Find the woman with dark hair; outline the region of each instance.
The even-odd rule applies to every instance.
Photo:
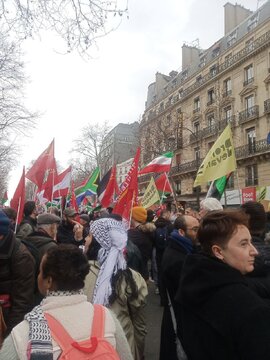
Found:
[[[189,360],[232,360],[237,359],[246,360],[257,359],[264,360],[269,359],[270,349],[270,307],[249,287],[246,275],[253,271],[255,259],[258,253],[251,240],[251,236],[248,227],[248,217],[241,211],[224,210],[226,211],[214,211],[208,214],[202,219],[198,234],[198,239],[201,244],[203,254],[188,255],[183,267],[179,290],[176,299],[180,304],[180,315],[178,320],[179,336],[183,344]]]
[[[129,343],[134,359],[139,360],[143,359],[144,347],[146,332],[145,313],[146,297],[148,292],[146,283],[142,276],[137,272],[127,267],[124,251],[126,250],[127,238],[127,232],[124,228],[121,219],[112,214],[109,218],[104,218],[97,220],[91,224],[90,231],[96,240],[101,246],[98,256],[99,269],[98,273],[91,271],[91,267],[85,283],[85,291],[89,301],[107,306],[113,311],[122,326]]]
[[[79,343],[89,339],[92,331],[95,310],[92,304],[88,302],[86,296],[83,294],[84,280],[89,271],[89,267],[87,259],[83,254],[80,249],[73,245],[61,245],[50,249],[43,257],[40,266],[40,272],[38,278],[38,284],[40,293],[45,296],[40,305],[36,307],[29,313],[25,316],[25,320],[15,327],[12,331],[10,336],[6,339],[0,352],[0,359],[7,359],[11,360],[24,359],[58,359],[61,354],[61,345],[54,337],[55,334],[49,326],[48,321],[52,317],[58,321],[74,341]],[[104,338],[112,347],[116,349],[120,359],[127,360],[131,360],[132,358],[129,347],[122,329],[119,323],[108,309],[103,308],[105,317],[104,326]]]

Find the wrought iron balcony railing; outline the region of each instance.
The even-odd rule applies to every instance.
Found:
[[[270,151],[270,145],[268,144],[267,143],[266,139],[263,140],[255,141],[249,144],[245,145],[235,148],[235,151],[236,159],[239,159],[244,158],[258,154],[264,153]]]
[[[264,101],[264,113],[270,113],[270,99],[268,99]]]
[[[247,178],[245,181],[245,185],[246,187],[253,186],[257,186],[258,184],[258,178]]]
[[[196,160],[193,160],[193,161],[182,164],[178,164],[177,166],[171,168],[171,169],[170,173],[172,174],[193,172],[198,170],[203,160],[204,159],[200,159]]]
[[[239,124],[241,124],[253,119],[258,118],[259,114],[259,106],[257,105],[254,106],[249,108],[239,113]]]
[[[227,97],[232,95],[232,90],[226,90],[226,88],[223,92],[223,97]]]

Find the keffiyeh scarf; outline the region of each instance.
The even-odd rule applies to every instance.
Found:
[[[53,350],[51,333],[46,319],[42,308],[43,300],[40,305],[36,306],[32,311],[25,315],[25,320],[27,320],[29,324],[29,340],[27,350],[27,360],[53,360]],[[57,291],[49,292],[47,296],[67,296],[79,294],[84,293],[80,290],[81,291]]]
[[[127,243],[127,233],[123,226],[122,222],[111,218],[103,218],[93,222],[90,228],[90,231],[101,246],[98,255],[98,260],[101,267],[99,273],[94,290],[93,299],[93,303],[101,304],[105,306],[109,305],[109,298],[112,292],[111,281],[112,276],[118,272],[116,271],[126,269],[126,262],[124,256],[123,251]]]

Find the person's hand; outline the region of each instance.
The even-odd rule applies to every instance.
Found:
[[[90,232],[89,234],[85,239],[85,247],[84,251],[86,254],[91,244],[93,239],[93,236]]]
[[[74,229],[73,227],[74,237],[75,241],[79,241],[83,240],[83,226],[79,223],[74,220],[73,219]]]

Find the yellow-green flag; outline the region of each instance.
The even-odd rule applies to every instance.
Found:
[[[199,169],[194,183],[194,187],[201,185],[209,181],[213,181],[227,174],[228,174],[236,169],[236,161],[234,148],[232,139],[232,135],[230,125],[228,125],[213,145],[208,153],[205,158]]]
[[[160,198],[159,193],[155,184],[154,178],[152,176],[151,179],[149,183],[142,199],[142,206],[147,209],[148,208],[155,204],[155,203],[160,201]]]

